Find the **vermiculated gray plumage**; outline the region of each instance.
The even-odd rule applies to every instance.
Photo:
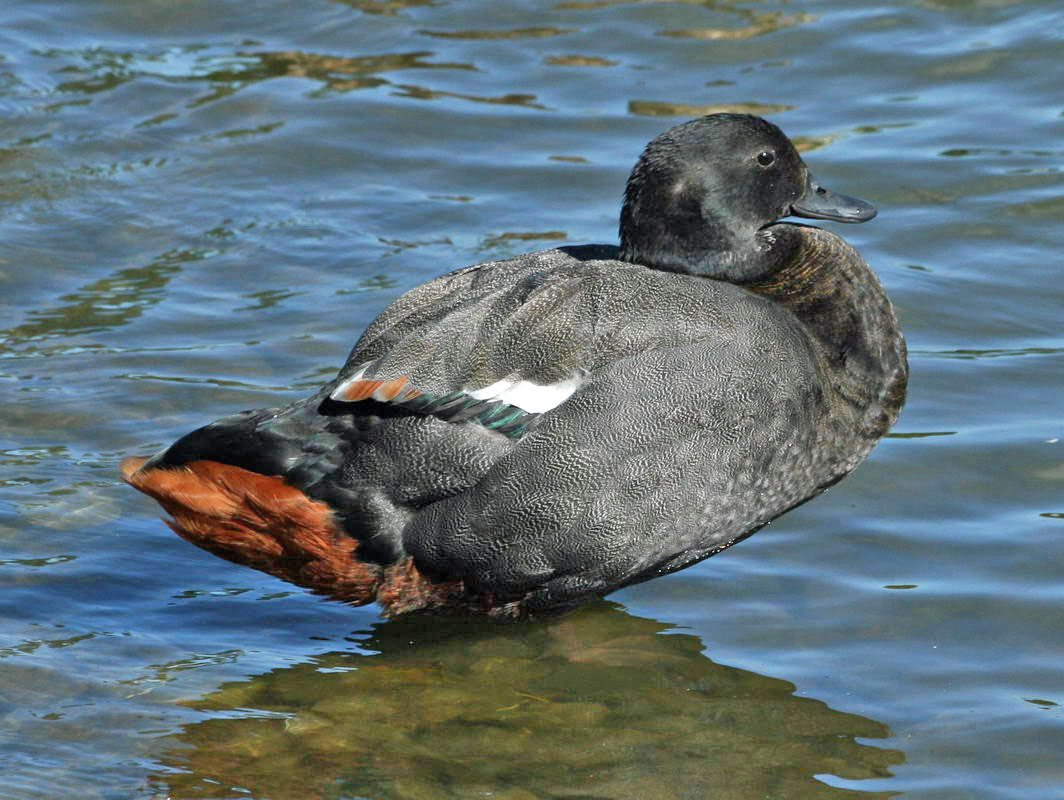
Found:
[[[286,407],[236,415],[194,432],[128,474],[147,481],[151,473],[211,461],[274,477],[330,508],[339,530],[357,543],[358,560],[380,584],[371,590],[391,614],[445,605],[508,615],[562,607],[690,565],[735,543],[851,472],[892,424],[903,402],[907,374],[905,348],[889,302],[870,268],[840,237],[817,228],[775,221],[792,213],[851,221],[868,220],[875,211],[861,201],[832,194],[815,184],[788,140],[770,122],[739,115],[721,115],[687,123],[651,142],[629,180],[622,220],[622,249],[602,245],[562,248],[469,267],[433,280],[401,296],[369,326],[336,379],[314,396]],[[449,587],[444,594],[404,601],[398,564],[414,569],[420,581]],[[276,560],[261,567],[325,592],[330,590]],[[253,562],[219,540],[203,544],[235,560]]]

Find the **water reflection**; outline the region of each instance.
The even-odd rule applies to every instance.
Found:
[[[32,352],[69,352],[70,344],[60,344],[53,348],[30,344],[49,338],[91,333],[126,325],[143,314],[145,310],[162,300],[164,290],[175,275],[179,274],[184,264],[211,257],[216,251],[199,249],[182,249],[164,253],[145,266],[121,269],[107,277],[100,278],[61,298],[62,304],[48,309],[28,311],[27,321],[0,331],[0,358],[12,354],[26,355]],[[88,350],[102,345],[80,345]]]
[[[552,27],[531,27],[527,28],[488,30],[467,30],[443,31],[421,30],[420,34],[438,38],[453,39],[484,40],[505,40],[514,39],[545,38],[575,33],[575,30]]]
[[[726,9],[737,11],[749,20],[749,25],[739,28],[720,28],[704,27],[661,31],[661,35],[677,38],[691,38],[705,40],[742,40],[775,32],[787,28],[816,21],[817,16],[805,13],[787,14],[780,12],[756,13],[743,9]]]
[[[633,114],[656,117],[671,116],[693,117],[718,113],[743,113],[764,116],[782,113],[794,109],[794,106],[778,104],[768,104],[752,102],[700,105],[644,100],[631,100],[628,104],[628,111]]]
[[[270,52],[258,54],[268,77],[284,76],[309,78],[323,82],[331,91],[343,91],[380,86],[390,82],[374,76],[381,72],[416,69],[476,70],[472,64],[456,62],[430,62],[423,60],[435,54],[429,51],[422,51],[354,57],[331,56],[298,51]]]
[[[536,102],[536,95],[531,94],[509,93],[497,97],[472,95],[472,94],[433,90],[415,85],[397,85],[394,96],[422,100],[432,100],[444,98],[460,99],[474,102],[498,105],[514,105],[539,110],[550,110],[545,106]]]
[[[615,604],[600,602],[558,620],[532,625],[488,626],[478,621],[410,617],[378,624],[359,645],[374,654],[335,652],[226,686],[190,706],[212,714],[169,738],[151,782],[169,798],[229,795],[234,792],[277,798],[370,796],[376,798],[533,797],[886,797],[833,788],[812,776],[831,775],[853,780],[887,776],[904,754],[858,742],[890,736],[885,724],[834,710],[820,701],[796,696],[790,683],[710,661],[698,636],[668,632],[670,625],[629,615]]]
[[[432,0],[330,0],[335,2],[369,14],[389,16],[395,16],[407,8],[420,7],[430,7],[437,4]]]
[[[548,57],[545,63],[552,66],[583,67],[610,67],[620,65],[619,61],[584,55],[575,54],[571,55]]]
[[[562,231],[543,231],[539,232],[505,232],[501,234],[485,238],[477,247],[478,251],[483,251],[507,255],[511,253],[515,253],[530,242],[557,242],[564,241],[568,238],[566,233]]]
[[[340,56],[301,51],[251,52],[241,50],[233,51],[223,46],[191,45],[146,52],[121,51],[95,47],[84,50],[52,49],[41,53],[43,57],[67,63],[56,71],[64,78],[54,89],[60,95],[89,95],[112,91],[136,79],[148,77],[172,84],[203,83],[209,87],[208,93],[190,101],[188,107],[193,109],[231,96],[246,87],[272,78],[299,77],[321,82],[325,91],[340,92],[381,86],[390,82],[376,76],[380,73],[401,70],[476,70],[475,65],[463,62],[435,62],[425,60],[436,55],[426,50],[361,56]],[[171,120],[178,114],[168,111],[143,121],[140,125],[154,125]],[[76,100],[64,100],[48,107],[54,112],[73,102],[84,103],[84,97]]]
[[[380,73],[415,69],[478,71],[463,43],[506,42],[520,43],[569,36],[587,31],[563,25],[535,24],[510,27],[422,28],[410,32],[427,40],[434,40],[456,56],[438,61],[436,52],[425,50],[364,55],[311,52],[301,50],[255,51],[258,40],[249,38],[229,44],[196,43],[127,51],[98,45],[82,48],[42,48],[38,54],[60,64],[53,72],[60,78],[54,90],[59,97],[50,110],[59,111],[74,103],[86,103],[91,96],[110,92],[143,77],[171,85],[206,85],[206,92],[184,103],[190,110],[231,97],[247,87],[277,77],[304,77],[320,84],[311,97],[391,85]],[[817,21],[814,14],[756,10],[730,2],[702,0],[680,0],[684,4],[696,6],[715,23],[721,18],[739,22],[733,26],[717,24],[658,29],[653,33],[669,38],[728,42],[758,37]],[[402,83],[397,86],[399,97],[421,99],[454,98],[494,104],[516,105],[541,110],[548,108],[529,92],[503,92],[487,95]],[[358,11],[375,16],[399,16],[410,9],[436,6],[429,0],[333,0]],[[574,67],[615,66],[623,61],[590,53],[547,56],[547,64]],[[633,5],[632,0],[593,0],[589,2],[562,2],[552,7],[555,12],[599,12],[603,7]],[[146,127],[169,123],[182,113],[169,107],[140,121]],[[765,106],[745,108],[749,113],[770,114],[788,107]],[[670,112],[681,116],[713,112],[697,110]]]

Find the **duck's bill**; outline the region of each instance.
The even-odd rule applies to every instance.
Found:
[[[857,198],[835,193],[821,186],[812,175],[809,175],[805,194],[791,205],[791,214],[799,217],[829,220],[848,223],[858,223],[870,220],[876,216],[877,211],[871,204]]]

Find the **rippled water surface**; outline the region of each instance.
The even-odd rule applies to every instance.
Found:
[[[636,798],[1064,798],[1064,346],[1061,287],[1064,11],[1057,0],[685,0],[676,2],[365,0],[249,3],[230,0],[11,0],[4,5],[0,55],[0,798]],[[896,305],[913,354],[909,403],[895,431],[853,476],[733,550],[671,577],[633,587],[557,621],[511,626],[429,619],[382,622],[373,607],[349,609],[205,554],[171,535],[153,504],[116,480],[121,455],[151,452],[192,427],[235,410],[284,403],[328,379],[364,326],[399,292],[456,266],[564,243],[613,242],[625,175],[645,142],[677,121],[722,108],[766,114],[802,143],[819,179],[881,208],[874,223],[840,229],[878,271]]]

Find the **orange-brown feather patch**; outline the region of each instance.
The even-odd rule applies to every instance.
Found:
[[[345,402],[358,402],[369,398],[377,389],[381,385],[382,381],[366,380],[362,380],[353,382],[345,387],[340,391],[334,394],[334,399]]]
[[[339,528],[328,505],[312,499],[277,476],[266,476],[237,467],[208,460],[195,461],[177,468],[142,469],[146,458],[124,458],[120,473],[126,482],[157,500],[175,519],[166,522],[180,537],[227,560],[249,566],[330,597],[359,606],[377,600],[388,617],[428,609],[511,615],[512,609],[494,608],[489,598],[467,596],[463,580],[438,580],[421,573],[410,558],[385,567],[358,561],[358,541]]]
[[[466,606],[465,588],[463,580],[445,581],[436,581],[424,575],[414,564],[410,557],[385,569],[382,583],[378,586],[377,601],[388,616],[394,616],[415,611],[432,608],[454,608]]]
[[[145,459],[125,459],[120,467],[124,480],[155,499],[174,517],[170,525],[182,538],[230,561],[255,568],[310,589],[359,605],[373,601],[380,578],[380,568],[357,560],[358,542],[338,527],[329,506],[311,499],[276,476],[265,476],[237,467],[207,460],[195,461],[178,468],[142,470]]]
[[[397,400],[407,401],[421,395],[420,391],[408,385],[409,381],[409,376],[402,376],[395,379],[385,381],[377,380],[357,380],[345,386],[333,395],[333,399],[343,402],[357,402],[371,398],[383,402],[389,402]]]
[[[382,382],[378,388],[373,394],[374,399],[385,401],[389,401],[393,400],[399,395],[403,388],[409,381],[408,377],[404,376],[393,380]]]

